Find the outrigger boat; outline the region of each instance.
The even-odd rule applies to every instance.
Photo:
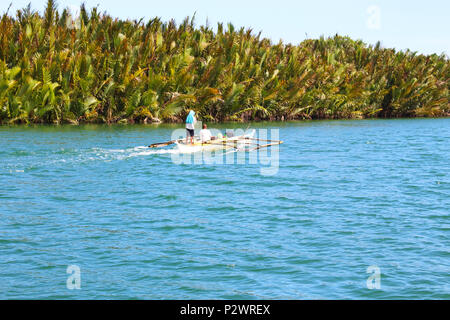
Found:
[[[267,140],[254,138],[255,130],[252,133],[234,137],[226,137],[205,142],[196,139],[193,144],[186,144],[185,139],[174,140],[166,142],[152,144],[148,148],[160,148],[175,144],[180,153],[189,153],[224,150],[249,151],[247,152],[254,151],[276,145],[280,145],[284,141],[274,140]]]

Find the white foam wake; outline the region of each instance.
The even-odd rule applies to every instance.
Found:
[[[137,157],[155,155],[175,154],[181,152],[177,149],[163,149],[157,150],[151,149],[145,146],[139,146],[131,148],[123,149],[107,149],[99,148],[95,149],[96,155],[103,159],[105,157],[111,160],[122,160],[130,158]]]

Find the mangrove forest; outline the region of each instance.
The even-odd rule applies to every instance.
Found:
[[[165,22],[158,18],[148,20],[123,20],[115,18],[97,8],[88,9],[82,4],[78,16],[74,17],[68,9],[60,10],[54,0],[49,0],[42,14],[27,7],[14,13],[5,8],[0,23],[0,123],[5,124],[32,123],[141,123],[182,121],[190,109],[196,110],[201,120],[209,122],[267,120],[384,118],[409,117],[438,117],[450,115],[450,65],[448,56],[444,54],[427,55],[381,47],[380,43],[372,45],[343,36],[305,40],[298,45],[275,43],[250,29],[236,28],[231,24],[219,24],[213,28],[207,25],[197,26],[194,18],[187,18],[179,24],[173,20]]]

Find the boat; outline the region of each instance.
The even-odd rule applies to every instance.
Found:
[[[250,145],[250,138],[253,138],[254,134],[253,133],[249,135],[244,135],[236,137],[226,137],[219,139],[212,140],[205,142],[203,142],[197,139],[194,142],[194,144],[188,144],[184,141],[180,141],[175,143],[180,153],[210,152],[221,150],[244,150],[246,146]]]
[[[230,136],[204,142],[200,141],[197,137],[193,144],[187,143],[185,139],[174,140],[166,142],[152,144],[148,148],[159,148],[171,145],[176,145],[176,149],[181,153],[211,152],[220,150],[229,151],[248,151],[246,152],[254,151],[276,145],[280,145],[284,141],[274,140],[266,140],[254,138],[255,130],[253,130],[250,134],[246,134],[239,136]]]

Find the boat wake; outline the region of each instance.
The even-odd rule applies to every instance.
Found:
[[[74,164],[87,163],[99,161],[107,162],[116,161],[122,161],[138,157],[142,157],[156,155],[165,155],[176,154],[180,152],[179,150],[173,149],[152,150],[144,146],[139,146],[130,148],[120,149],[94,148],[74,150],[73,154],[69,156],[67,154],[63,156],[58,153],[46,156],[46,164]]]
[[[102,158],[106,157],[111,159],[109,160],[123,160],[136,157],[140,157],[154,155],[161,155],[176,154],[180,152],[179,150],[175,149],[170,149],[152,150],[145,146],[140,146],[131,148],[123,149],[107,149],[99,148],[95,149],[96,155]]]
[[[29,154],[24,153],[26,156],[21,163],[4,163],[4,166],[8,172],[17,172],[35,170],[53,165],[65,167],[98,162],[124,161],[132,158],[159,156],[164,157],[183,154],[192,154],[202,152],[202,157],[207,161],[213,161],[231,153],[246,152],[252,140],[243,141],[243,142],[228,144],[226,148],[211,144],[213,150],[204,150],[203,146],[198,147],[194,147],[177,144],[171,145],[165,148],[153,149],[146,146],[138,146],[126,148],[101,148],[97,147],[75,148],[72,149],[62,148],[47,150],[37,154],[30,154],[30,156],[42,156],[46,160],[38,164],[34,162],[29,164],[27,161]],[[253,137],[254,131],[249,134],[243,136],[249,138]]]

